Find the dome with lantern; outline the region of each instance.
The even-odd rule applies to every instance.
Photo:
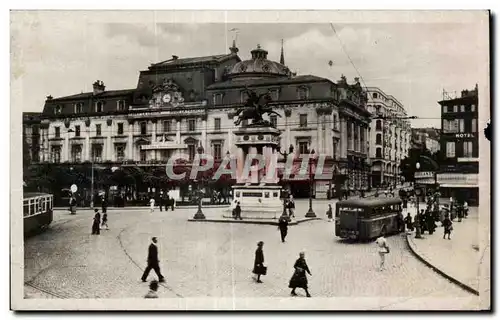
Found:
[[[265,77],[277,77],[288,78],[292,76],[290,69],[283,64],[273,61],[267,59],[268,52],[257,45],[257,48],[251,51],[252,58],[250,60],[246,60],[239,62],[233,66],[227,75],[227,77],[231,79],[238,78],[252,78],[256,77],[260,78]]]

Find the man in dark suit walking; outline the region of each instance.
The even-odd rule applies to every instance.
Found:
[[[144,282],[146,282],[147,277],[152,268],[153,269],[157,275],[159,279],[159,282],[164,282],[164,278],[160,271],[158,255],[157,241],[157,237],[153,237],[152,242],[149,247],[148,250],[147,266],[145,270],[141,279]]]

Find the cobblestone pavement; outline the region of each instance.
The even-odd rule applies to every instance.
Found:
[[[409,251],[402,235],[396,235],[388,238],[391,251],[386,260],[387,270],[381,272],[377,270],[378,260],[377,251],[373,243],[349,243],[334,237],[334,224],[319,220],[290,227],[286,244],[281,242],[276,226],[241,224],[192,223],[186,220],[195,213],[195,209],[185,210],[179,209],[174,212],[156,212],[127,210],[110,212],[109,219],[110,231],[102,230],[100,236],[90,236],[92,212],[81,213],[62,223],[57,223],[47,232],[29,239],[25,242],[25,280],[30,288],[24,291],[28,297],[43,297],[35,292],[32,287],[51,293],[54,297],[81,298],[103,298],[142,297],[147,291],[147,285],[139,280],[144,267],[150,238],[156,235],[159,239],[159,253],[162,272],[168,281],[160,290],[161,298],[190,297],[289,297],[288,281],[293,272],[293,265],[300,251],[304,250],[312,275],[309,279],[310,290],[313,297],[399,297],[405,301],[398,304],[391,304],[388,308],[396,308],[408,303],[414,298],[465,298],[466,303],[456,299],[449,300],[453,308],[472,308],[472,295],[438,275],[415,258]],[[263,277],[264,283],[258,284],[253,281],[251,272],[256,244],[260,240],[264,241],[265,264],[268,268],[268,275]],[[327,201],[316,201],[315,209],[320,217],[325,215]],[[308,206],[307,201],[297,201],[297,209]],[[155,277],[152,271],[149,280]]]

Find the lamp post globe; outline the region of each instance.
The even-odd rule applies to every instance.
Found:
[[[310,154],[313,159],[309,159],[309,181],[310,185],[309,200],[309,209],[305,216],[305,217],[310,218],[314,218],[317,216],[312,208],[312,200],[313,184],[312,161],[310,161],[314,159],[315,152],[314,149],[313,149]]]
[[[203,198],[201,188],[201,181],[198,181],[197,185],[198,185],[197,191],[198,203],[198,207],[197,211],[194,216],[193,219],[198,220],[202,220],[206,219],[206,218],[202,211],[202,200]],[[198,146],[197,150],[200,155],[204,152],[204,151],[203,147],[200,142],[199,148]],[[200,166],[202,161],[200,156]],[[195,183],[197,182],[195,179]]]

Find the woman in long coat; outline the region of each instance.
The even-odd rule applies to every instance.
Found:
[[[100,233],[100,221],[101,223],[100,215],[97,209],[95,209],[95,215],[93,219],[92,230],[92,234],[96,234],[99,235]]]
[[[263,264],[264,263],[264,259],[263,250],[262,250],[264,242],[260,241],[259,241],[257,245],[257,249],[255,253],[255,257],[254,264],[253,273],[257,275],[257,283],[261,283],[263,282],[259,279],[261,275],[265,275],[266,272],[264,270],[265,268]]]
[[[311,297],[308,291],[308,282],[306,272],[312,275],[309,269],[305,260],[305,253],[301,252],[299,256],[294,265],[295,271],[289,283],[289,288],[292,288],[291,295],[296,297],[296,291],[295,293],[296,288],[301,288],[305,290],[307,297]]]

